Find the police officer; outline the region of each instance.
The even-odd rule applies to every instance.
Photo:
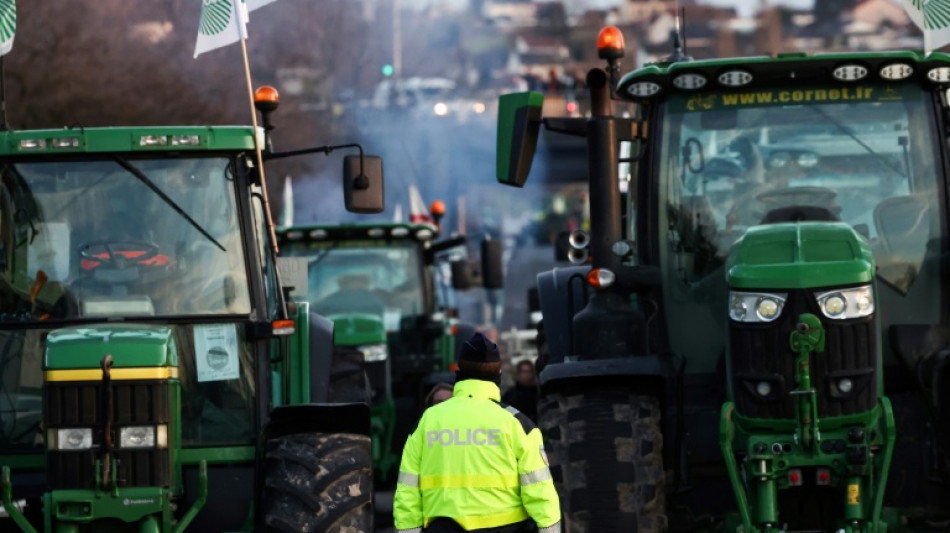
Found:
[[[457,377],[452,398],[426,410],[417,427],[407,439],[401,462],[394,502],[395,526],[398,532],[457,532],[510,533],[534,531],[535,525],[540,533],[560,533],[560,507],[544,451],[540,430],[522,413],[501,403],[499,386],[501,365],[497,346],[477,332],[460,350]]]

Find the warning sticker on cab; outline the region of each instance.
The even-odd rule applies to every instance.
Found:
[[[723,109],[780,105],[790,105],[816,103],[844,103],[904,101],[904,95],[901,88],[889,86],[847,86],[830,88],[770,89],[730,93],[698,94],[672,103],[674,111],[685,112],[708,111],[716,109]]]
[[[231,324],[194,325],[194,338],[197,378],[198,382],[220,381],[238,379],[240,375],[240,369],[236,326]]]
[[[857,484],[849,484],[847,488],[847,499],[849,505],[855,505],[860,504],[860,486]]]

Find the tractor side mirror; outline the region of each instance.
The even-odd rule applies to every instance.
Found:
[[[481,263],[482,283],[485,289],[502,289],[504,286],[504,279],[502,255],[502,242],[498,240],[494,240],[484,239],[481,244]]]
[[[542,114],[543,94],[535,92],[523,92],[502,95],[499,99],[497,142],[496,179],[503,184],[522,188],[527,179],[537,146]]]
[[[367,155],[349,155],[344,158],[343,177],[345,206],[348,211],[356,213],[381,213],[384,208],[384,187],[382,157]]]

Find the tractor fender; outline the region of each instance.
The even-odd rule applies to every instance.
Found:
[[[310,368],[310,387],[311,401],[317,403],[324,403],[329,402],[330,378],[334,352],[334,335],[333,322],[318,314],[310,312],[309,317],[309,346]]]
[[[371,436],[370,421],[370,408],[368,404],[360,402],[358,403],[316,403],[292,405],[276,407],[270,414],[270,420],[262,432],[262,440],[267,441],[287,435],[306,433],[353,433]]]
[[[674,358],[666,355],[647,355],[641,356],[555,363],[547,365],[540,373],[539,380],[543,388],[553,385],[560,386],[571,380],[587,380],[597,378],[621,379],[629,382],[633,378],[652,378],[667,382],[674,380],[677,373]]]
[[[574,315],[586,306],[588,293],[586,279],[586,274],[590,270],[590,266],[577,266],[573,267],[559,268],[537,274],[538,296],[543,319],[543,331],[550,356],[548,363],[561,363],[572,353],[572,322]]]

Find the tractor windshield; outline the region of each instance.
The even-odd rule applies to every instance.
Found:
[[[227,158],[125,160],[116,158],[96,161],[6,162],[0,169],[0,323],[81,318],[229,314],[248,314],[250,308],[245,261],[236,207],[234,187]]]
[[[877,263],[883,301],[894,300],[891,309],[907,309],[909,322],[932,323],[939,312],[923,297],[919,306],[910,305],[917,293],[939,290],[939,275],[930,271],[939,252],[932,244],[939,242],[941,229],[938,184],[940,147],[935,134],[933,96],[916,85],[870,85],[755,90],[744,93],[675,95],[661,106],[659,153],[654,166],[659,173],[661,261],[669,279],[678,281],[669,284],[667,297],[684,305],[668,306],[669,312],[694,314],[695,321],[724,320],[725,298],[722,267],[733,243],[752,225],[803,220],[845,221],[869,240]],[[690,322],[681,315],[674,323]],[[697,335],[670,335],[675,339]]]
[[[283,254],[290,256],[305,256],[309,258],[309,299],[315,311],[332,318],[336,314],[363,313],[383,316],[387,331],[397,330],[401,319],[426,314],[423,286],[423,270],[418,244],[411,241],[336,241],[332,242],[315,242],[304,245],[285,246]]]

